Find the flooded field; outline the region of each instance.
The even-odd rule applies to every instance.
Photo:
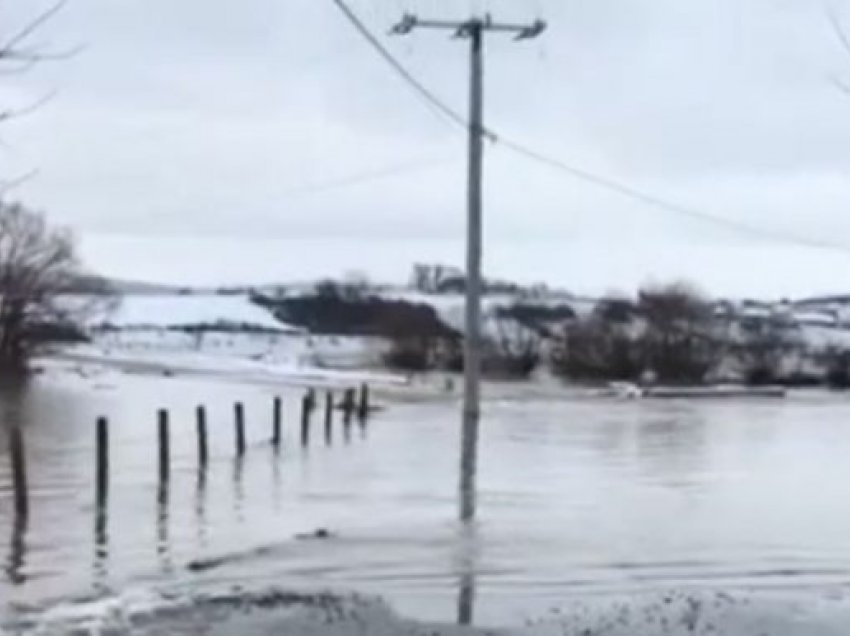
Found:
[[[380,595],[405,617],[489,626],[520,625],[579,601],[658,593],[731,594],[843,595],[850,576],[850,402],[842,394],[800,393],[782,401],[695,402],[615,401],[490,387],[482,426],[480,523],[464,530],[455,523],[459,430],[457,405],[452,399],[391,402],[362,430],[355,424],[347,441],[339,419],[327,446],[320,411],[315,415],[310,449],[299,448],[298,390],[194,379],[150,378],[113,374],[98,378],[41,377],[25,389],[3,394],[4,423],[22,423],[28,468],[30,514],[26,524],[15,521],[7,434],[0,436],[1,625],[71,600],[155,590],[175,598],[213,589],[329,591]],[[94,420],[102,414],[110,419],[111,478],[106,516],[95,514]],[[166,487],[158,483],[156,410],[170,409],[173,467]],[[208,408],[211,454],[206,472],[198,472],[194,411],[199,403]],[[245,404],[248,448],[241,461],[234,457],[233,403]],[[284,440],[279,454],[269,444],[273,395],[284,397]],[[322,527],[329,537],[309,536]]]

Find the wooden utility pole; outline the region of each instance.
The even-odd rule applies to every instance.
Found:
[[[474,17],[466,21],[423,20],[407,13],[391,32],[397,35],[407,35],[417,27],[452,31],[459,38],[468,39],[471,44],[471,72],[469,129],[468,206],[466,264],[466,290],[464,357],[464,389],[461,448],[460,493],[460,517],[462,521],[470,521],[475,517],[476,495],[477,452],[480,414],[481,320],[482,262],[482,181],[484,128],[483,123],[483,35],[488,32],[512,33],[517,40],[530,39],[538,36],[546,29],[546,23],[540,20],[526,25],[495,23],[489,14],[483,17]]]

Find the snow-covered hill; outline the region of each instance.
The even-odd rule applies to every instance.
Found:
[[[111,311],[91,316],[88,326],[93,329],[110,328],[124,330],[181,330],[199,328],[229,330],[262,331],[274,333],[301,333],[300,329],[280,322],[267,310],[253,303],[248,295],[219,295],[209,293],[205,294],[133,294],[122,296],[116,308]]]

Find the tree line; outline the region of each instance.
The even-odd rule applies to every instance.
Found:
[[[723,304],[709,300],[688,284],[676,283],[643,288],[635,298],[611,297],[597,301],[590,311],[579,312],[567,305],[550,306],[540,301],[525,301],[486,313],[483,348],[483,371],[494,377],[527,378],[543,366],[557,376],[580,384],[625,381],[638,383],[693,384],[722,381],[742,382],[748,384],[823,385],[850,387],[850,351],[839,347],[814,348],[807,342],[797,323],[791,317],[767,312],[759,318],[745,317]],[[461,333],[449,338],[438,332],[413,334],[409,330],[390,335],[391,345],[386,359],[389,366],[408,371],[463,370]]]

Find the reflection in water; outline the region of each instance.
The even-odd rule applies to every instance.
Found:
[[[6,567],[6,573],[10,582],[16,585],[23,584],[27,578],[23,575],[26,553],[26,535],[29,517],[28,489],[26,475],[25,449],[23,432],[17,423],[13,423],[9,430],[9,450],[12,469],[14,497],[15,505],[9,556]]]
[[[233,478],[234,504],[234,511],[236,514],[236,518],[239,523],[245,522],[244,511],[244,501],[245,497],[243,479],[244,466],[243,457],[238,456],[234,461]]]
[[[476,591],[476,577],[472,569],[461,573],[459,584],[458,601],[458,624],[465,626],[473,625],[474,620],[474,607]]]
[[[689,411],[671,413],[663,417],[654,417],[642,423],[637,430],[637,451],[647,471],[664,484],[675,489],[686,488],[697,480],[704,469],[706,446],[706,427],[704,419],[697,413]]]
[[[29,525],[29,491],[27,475],[25,443],[23,425],[23,409],[27,386],[26,382],[4,380],[0,385],[0,405],[2,405],[2,423],[8,430],[8,443],[12,482],[14,508],[10,546],[10,550],[5,569],[8,580],[16,586],[26,582],[26,577],[23,573],[26,563],[27,546],[26,537]]]
[[[279,512],[281,505],[281,477],[280,454],[279,446],[275,446],[271,457],[272,463],[272,484],[273,506],[275,511]]]
[[[199,544],[205,548],[207,544],[208,532],[206,513],[207,507],[207,478],[206,463],[202,462],[198,470],[196,486],[194,511],[195,511],[197,534]]]
[[[169,482],[167,471],[160,475],[157,491],[157,513],[156,517],[157,525],[157,554],[160,563],[160,567],[164,572],[168,573],[173,570],[173,565],[171,559],[169,537]]]
[[[15,585],[20,585],[26,582],[26,577],[23,573],[26,559],[26,535],[28,523],[28,518],[24,515],[20,515],[16,514],[13,521],[9,557],[5,569],[8,580]]]
[[[109,551],[108,542],[108,507],[97,505],[95,513],[94,542],[95,549],[94,552],[93,571],[96,586],[102,586],[105,582],[108,576],[108,569],[107,564]]]
[[[474,624],[474,611],[476,596],[476,574],[478,563],[478,546],[477,527],[473,525],[468,525],[462,528],[459,548],[460,552],[458,560],[459,570],[457,620],[458,625],[467,626]]]
[[[6,575],[11,583],[15,585],[21,585],[26,582],[27,578],[23,572],[26,561],[27,545],[26,540],[28,520],[26,516],[19,515],[15,515],[15,519],[12,525],[12,541],[9,550],[9,560],[6,566]]]

